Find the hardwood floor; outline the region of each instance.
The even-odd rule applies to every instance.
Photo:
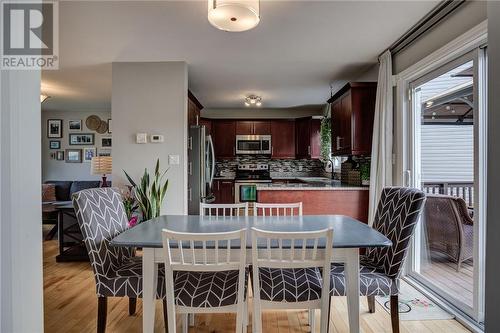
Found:
[[[43,242],[44,258],[44,304],[45,332],[55,333],[60,332],[68,333],[73,332],[96,332],[97,299],[95,293],[95,282],[89,263],[56,263],[55,258],[57,251],[57,240]],[[107,332],[142,332],[142,302],[138,300],[136,315],[128,316],[128,299],[110,298],[108,302],[108,315]],[[276,333],[309,332],[306,311],[269,311],[263,313],[263,332],[268,333]],[[221,332],[228,333],[234,331],[235,315],[231,314],[196,315],[196,327],[190,328],[189,332],[204,332],[208,333]],[[361,331],[365,333],[391,332],[390,315],[377,303],[376,313],[369,314],[365,297],[361,303]],[[401,332],[447,332],[452,333],[469,332],[455,320],[443,320],[441,321],[401,321]],[[331,332],[340,333],[348,332],[346,299],[342,297],[335,297],[331,320]],[[158,301],[156,310],[155,332],[164,332],[160,301]],[[319,332],[319,324],[316,331]],[[252,332],[250,326],[248,332]],[[317,318],[319,323],[319,312]]]
[[[422,264],[421,269],[421,274],[437,285],[437,286],[467,305],[473,306],[473,282],[474,276],[473,274],[474,268],[471,260],[465,261],[458,272],[456,269],[457,265],[444,256],[433,252],[430,262]]]

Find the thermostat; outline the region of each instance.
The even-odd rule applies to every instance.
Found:
[[[152,136],[151,134],[151,142],[154,143],[159,143],[164,142],[164,136],[162,135],[157,134],[153,134]]]
[[[136,143],[139,144],[146,144],[147,142],[147,133],[137,133],[136,136]]]

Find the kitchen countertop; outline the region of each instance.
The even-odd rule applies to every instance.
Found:
[[[355,186],[342,183],[338,180],[334,180],[324,177],[295,177],[293,178],[277,178],[273,178],[273,180],[286,180],[295,179],[301,182],[299,183],[281,183],[257,184],[257,190],[369,190],[369,186]]]

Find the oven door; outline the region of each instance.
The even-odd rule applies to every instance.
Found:
[[[248,202],[250,203],[257,202],[257,189],[256,191],[257,184],[253,183],[240,183],[236,182],[235,185],[235,203],[243,203]]]

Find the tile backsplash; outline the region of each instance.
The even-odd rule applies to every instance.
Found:
[[[271,176],[275,178],[280,177],[316,177],[325,176],[330,177],[331,174],[325,173],[322,162],[318,160],[300,159],[295,160],[283,159],[272,159],[264,155],[238,155],[235,159],[225,160],[216,160],[216,166],[218,175],[229,176],[234,176],[238,164],[251,163],[265,163],[269,164]]]

